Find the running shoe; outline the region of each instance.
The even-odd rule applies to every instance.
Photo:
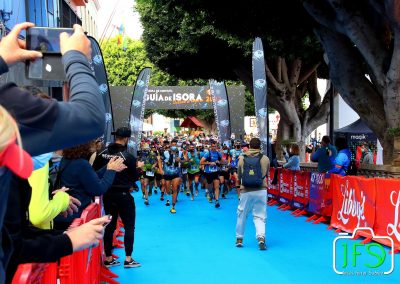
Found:
[[[192,194],[191,199],[192,202],[194,200],[194,196]]]
[[[259,248],[261,250],[266,250],[267,248],[265,243],[265,239],[264,237],[260,237],[258,238]]]
[[[167,200],[165,205],[168,206],[170,206],[170,202],[171,201]]]
[[[153,191],[151,189],[148,194],[148,196],[152,196]]]
[[[104,265],[108,268],[120,265],[120,262],[118,261],[114,258],[111,259],[113,260],[109,261],[105,260],[104,263]]]
[[[146,198],[145,195],[142,195],[142,199],[145,199]]]
[[[226,199],[226,198],[225,194],[222,194],[222,198],[225,199]]]
[[[133,268],[140,267],[141,265],[141,264],[137,262],[132,258],[131,261],[124,261],[124,268]]]
[[[197,189],[195,192],[195,196],[198,196],[199,192]]]
[[[154,190],[154,194],[157,194],[158,193],[156,189]]]
[[[207,193],[206,196],[209,202],[211,203],[212,202],[212,198],[211,198],[210,194]]]
[[[173,207],[170,209],[170,213],[175,214],[176,212],[175,208]]]
[[[186,192],[186,196],[190,197],[188,196],[190,196],[190,192]]]
[[[216,208],[220,208],[220,204],[218,200],[216,200],[215,207]]]
[[[243,247],[243,239],[239,238],[237,238],[236,241],[236,247],[240,247],[239,248]]]
[[[149,201],[147,200],[145,200],[144,204],[147,205],[149,205]]]

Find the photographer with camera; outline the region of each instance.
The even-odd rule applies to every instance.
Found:
[[[311,161],[313,162],[317,162],[318,164],[318,172],[322,173],[326,173],[334,167],[334,162],[337,155],[337,150],[331,143],[329,136],[323,136],[321,142],[321,146],[315,153],[315,148],[313,148],[313,152],[311,156]]]

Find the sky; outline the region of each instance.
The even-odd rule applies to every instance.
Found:
[[[134,39],[140,39],[143,29],[139,20],[139,16],[138,12],[134,12],[133,7],[136,1],[132,0],[99,0],[100,5],[100,9],[98,12],[98,25],[99,37],[101,36],[108,22],[115,7],[116,7],[115,13],[112,18],[111,23],[109,27],[106,32],[106,39],[111,35],[118,35],[118,29],[123,21],[124,22],[126,35]]]

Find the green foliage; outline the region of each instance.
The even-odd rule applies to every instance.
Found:
[[[387,130],[389,136],[392,137],[400,137],[400,127],[396,127],[398,128],[389,128],[388,131]]]
[[[185,80],[172,76],[156,67],[149,59],[144,48],[143,42],[139,40],[126,39],[127,41],[126,48],[124,51],[121,45],[118,45],[117,36],[103,43],[101,47],[107,72],[109,84],[113,86],[133,86],[141,70],[146,67],[151,67],[152,69],[150,81],[150,86],[175,86],[207,85],[208,81],[199,79]],[[156,112],[162,115],[173,118],[184,118],[188,116],[196,116],[209,122],[214,120],[214,114],[212,110],[153,110],[145,110],[145,118]]]

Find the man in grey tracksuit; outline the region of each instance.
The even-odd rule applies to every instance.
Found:
[[[256,236],[259,243],[260,250],[266,250],[265,237],[266,211],[267,193],[268,182],[265,178],[269,171],[270,162],[267,156],[263,155],[260,160],[261,168],[261,172],[263,179],[262,186],[258,187],[244,187],[242,182],[245,156],[249,156],[254,157],[259,156],[261,142],[257,137],[250,140],[250,149],[240,156],[238,163],[238,178],[236,184],[237,188],[240,189],[240,199],[237,211],[236,240],[236,247],[243,247],[243,240],[247,216],[250,211],[252,210],[256,232]]]

